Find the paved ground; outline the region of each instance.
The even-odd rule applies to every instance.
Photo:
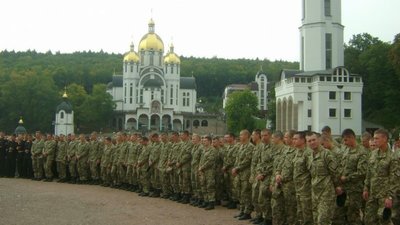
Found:
[[[23,179],[16,179],[0,178],[0,225],[120,225],[213,225],[242,225],[251,223],[238,221],[232,217],[239,211],[235,210],[230,210],[220,207],[210,211],[158,198],[140,197],[135,193],[97,186],[64,184],[55,182],[47,183],[49,182],[34,181]]]

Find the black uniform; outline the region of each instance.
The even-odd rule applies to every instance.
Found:
[[[24,171],[23,164],[25,152],[24,149],[25,142],[21,140],[16,142],[16,151],[17,149],[16,156],[16,166],[19,178],[24,176],[23,171]]]
[[[32,141],[26,141],[24,145],[25,153],[24,151],[23,169],[23,177],[28,178],[33,178],[33,171],[31,153]]]
[[[13,141],[9,141],[7,145],[6,164],[6,176],[11,178],[15,176],[16,162],[17,146],[17,142],[16,144],[15,140],[11,140]]]
[[[7,140],[3,137],[4,138],[0,138],[0,177],[2,177],[6,176],[6,164],[7,146]]]

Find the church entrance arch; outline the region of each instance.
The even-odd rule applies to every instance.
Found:
[[[162,125],[161,130],[163,131],[170,130],[172,129],[171,116],[169,115],[163,115],[162,118]]]
[[[144,114],[140,115],[139,117],[138,130],[145,131],[149,130],[149,119],[148,115]]]
[[[151,115],[150,122],[150,130],[159,130],[160,128],[160,116],[156,114],[152,114],[154,115]]]
[[[129,118],[127,121],[126,125],[126,129],[129,130],[136,130],[137,128],[137,122],[135,118]]]
[[[182,124],[181,120],[178,119],[174,119],[173,122],[173,130],[178,131],[182,131]]]

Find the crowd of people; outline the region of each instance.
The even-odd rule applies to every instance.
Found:
[[[185,131],[159,134],[153,133],[148,136],[119,132],[111,137],[100,136],[95,132],[88,136],[71,134],[55,136],[36,132],[34,137],[30,135],[6,135],[0,131],[0,176],[27,178],[39,181],[52,182],[56,177],[58,182],[98,185],[136,192],[141,196],[159,197],[210,210],[219,205],[239,211],[235,218],[239,220],[249,220],[252,224],[275,225],[348,225],[400,224],[398,199],[400,194],[400,142],[397,138],[391,149],[389,142],[389,133],[383,129],[378,129],[372,134],[365,132],[359,141],[352,129],[345,129],[339,141],[332,138],[330,128],[325,126],[321,133],[302,131],[273,132],[267,129],[252,131],[242,130],[237,138],[231,132],[221,137],[202,136]]]

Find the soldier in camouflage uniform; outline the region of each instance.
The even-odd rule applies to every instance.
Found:
[[[223,167],[222,169],[224,173],[224,180],[225,188],[228,198],[229,204],[228,202],[227,208],[230,209],[236,209],[236,205],[238,200],[234,187],[234,178],[231,173],[231,171],[234,165],[237,153],[237,146],[235,143],[235,137],[233,133],[229,133],[224,136],[225,142],[225,151],[223,161]]]
[[[344,148],[339,148],[337,144],[336,146],[331,136],[326,134],[322,134],[321,137],[321,143],[322,147],[323,147],[331,152],[337,165],[337,173],[338,171],[337,177],[340,178],[339,174],[341,170],[341,163],[340,163],[343,157],[344,153]],[[333,217],[332,221],[332,225],[340,225],[345,224],[347,207],[345,206],[339,207],[339,206],[335,204],[334,214]]]
[[[45,174],[46,178],[45,181],[52,181],[53,177],[53,175],[52,166],[55,158],[56,146],[56,142],[51,134],[48,134],[47,136],[47,140],[45,141],[43,150],[42,154],[44,158],[44,166]]]
[[[71,178],[70,183],[76,183],[78,175],[77,168],[77,166],[76,153],[79,142],[76,138],[74,134],[71,134],[69,137],[69,141],[67,151],[68,168]]]
[[[136,168],[139,150],[141,147],[137,141],[138,141],[138,136],[137,134],[133,134],[132,136],[131,134],[130,140],[128,143],[127,165],[127,170],[126,175],[129,185],[130,185],[129,190],[132,191],[136,191],[139,189],[138,184],[138,180]]]
[[[85,135],[81,134],[79,136],[79,142],[77,146],[76,153],[75,152],[77,163],[77,168],[79,176],[79,182],[77,183],[83,184],[87,183],[88,175],[88,162],[89,146],[87,141],[85,137]]]
[[[249,183],[251,162],[254,149],[254,145],[250,143],[250,134],[248,130],[242,130],[240,133],[240,141],[239,150],[235,164],[234,168],[232,170],[232,175],[238,178],[238,185],[240,192],[239,198],[240,206],[240,212],[238,215],[234,216],[240,220],[246,220],[251,219],[251,213],[253,209],[251,202],[251,184]]]
[[[385,225],[392,224],[391,219],[383,220],[382,216],[384,208],[392,209],[393,205],[393,199],[395,196],[397,190],[399,190],[399,181],[400,175],[399,160],[389,148],[388,145],[389,135],[387,131],[383,129],[379,129],[374,132],[374,141],[377,149],[372,152],[368,162],[366,177],[364,184],[363,198],[367,201],[365,215],[365,225]]]
[[[293,137],[293,144],[297,151],[294,157],[293,162],[293,181],[295,189],[296,194],[297,208],[297,215],[298,221],[300,225],[312,225],[313,223],[312,205],[311,192],[311,174],[309,169],[311,165],[311,160],[312,151],[306,147],[306,134],[303,132],[296,132]]]
[[[185,204],[189,203],[190,199],[191,187],[190,177],[191,171],[191,155],[192,143],[188,140],[190,140],[189,133],[188,131],[183,131],[181,134],[181,141],[179,149],[179,154],[177,158],[176,165],[178,172],[180,190],[182,195],[182,198],[178,201]]]
[[[340,180],[342,184],[347,196],[346,203],[346,216],[348,225],[361,225],[361,216],[360,211],[362,208],[362,203],[363,201],[362,196],[363,188],[367,167],[367,155],[365,150],[362,146],[357,144],[355,134],[353,130],[349,129],[345,129],[342,133],[342,137],[344,145],[346,149],[344,155],[340,161],[341,163]]]
[[[275,174],[275,180],[277,184],[281,184],[283,193],[284,203],[284,213],[286,220],[286,225],[296,225],[298,221],[297,220],[297,205],[295,187],[293,180],[293,168],[294,170],[293,161],[297,150],[293,146],[292,139],[295,131],[291,130],[286,132],[284,136],[285,150],[284,148],[283,154],[282,163],[279,165]]]
[[[257,175],[257,168],[261,155],[264,146],[261,141],[261,132],[258,128],[252,132],[252,134],[251,138],[252,142],[255,146],[254,150],[252,154],[252,158],[251,162],[250,171],[249,183],[252,185],[251,198],[252,205],[254,209],[255,213],[255,217],[254,218],[249,221],[257,224],[263,222],[262,213],[258,200],[259,192],[259,187],[261,183],[262,182],[256,179],[255,179]]]
[[[191,150],[192,159],[191,160],[191,178],[192,194],[192,198],[190,204],[196,206],[197,206],[202,198],[201,185],[200,185],[198,169],[200,161],[200,159],[202,155],[202,148],[200,148],[201,144],[201,137],[197,134],[193,134],[192,137],[192,142],[193,146]]]
[[[272,176],[270,180],[270,189],[272,193],[271,198],[272,217],[273,221],[272,221],[274,225],[280,225],[284,224],[286,220],[285,215],[285,207],[283,191],[281,182],[276,182],[276,178],[275,175],[277,174],[281,164],[283,162],[285,149],[286,148],[283,141],[284,136],[282,132],[278,131],[275,131],[272,136],[272,142],[274,146],[273,149],[273,165]]]
[[[150,176],[151,175],[149,171],[150,170],[149,163],[149,157],[151,153],[151,148],[149,145],[149,141],[147,137],[142,137],[141,140],[141,144],[143,147],[141,153],[138,158],[137,167],[139,171],[140,177],[140,183],[142,186],[142,192],[138,195],[141,196],[149,196],[150,190],[151,189]]]
[[[172,144],[169,142],[167,133],[163,133],[160,135],[161,143],[162,147],[161,148],[160,156],[158,164],[158,168],[160,172],[160,178],[162,193],[162,198],[168,198],[171,196],[172,192],[170,180],[167,171],[168,156],[169,156]]]
[[[222,200],[226,200],[226,196],[224,188],[223,177],[223,173],[222,169],[223,165],[223,156],[224,152],[223,143],[218,137],[214,137],[212,143],[217,155],[215,167],[216,173],[215,172],[216,180],[216,194],[215,199],[216,197],[215,205],[220,205]]]
[[[216,161],[218,156],[215,148],[211,144],[211,137],[208,136],[203,139],[203,153],[201,156],[198,169],[199,177],[201,181],[201,187],[204,198],[204,204],[200,207],[204,207],[207,211],[208,210],[214,209],[215,202],[216,188]]]
[[[106,137],[104,141],[104,148],[100,166],[101,168],[101,172],[102,186],[107,187],[111,185],[112,180],[110,175],[112,174],[110,173],[112,164],[111,159],[112,161],[113,146],[112,141],[110,137]]]
[[[168,159],[167,168],[167,172],[169,173],[171,185],[173,191],[173,195],[169,198],[172,200],[177,201],[181,199],[179,183],[178,169],[177,171],[176,164],[178,159],[180,146],[179,135],[176,131],[171,134],[171,140],[172,144],[170,153]]]
[[[99,168],[98,168],[100,164],[102,153],[103,148],[103,144],[98,140],[97,133],[93,131],[90,137],[89,148],[90,148],[89,153],[89,158],[88,156],[89,162],[90,172],[90,176],[92,184],[98,184],[100,183],[99,178],[100,180]]]
[[[271,197],[271,193],[269,189],[270,181],[272,179],[273,159],[273,155],[274,155],[272,146],[270,142],[271,136],[271,131],[267,129],[263,129],[261,132],[262,143],[263,147],[260,154],[260,159],[256,167],[256,173],[255,180],[260,183],[259,185],[258,198],[257,202],[262,213],[264,221],[259,224],[268,225],[272,224],[272,220]]]
[[[62,134],[61,134],[57,143],[57,152],[56,157],[57,169],[60,180],[57,182],[65,182],[66,180],[66,172],[67,152],[68,144],[65,140],[65,136]]]
[[[127,140],[128,140],[127,135],[124,133],[119,133],[119,141],[116,147],[119,149],[118,154],[119,152],[118,159],[117,169],[118,173],[118,181],[119,181],[115,187],[123,189],[127,190],[129,186],[127,176],[126,177],[127,169],[128,148],[129,146]]]
[[[151,147],[152,149],[149,157],[149,161],[150,173],[151,173],[150,177],[151,185],[153,189],[151,194],[149,195],[152,197],[160,197],[161,191],[160,176],[160,172],[158,168],[158,165],[161,152],[162,145],[160,142],[159,135],[155,133],[151,137]]]
[[[320,138],[317,133],[312,132],[307,134],[306,138],[308,147],[314,152],[310,158],[311,162],[311,173],[312,181],[311,179],[312,193],[312,201],[314,224],[325,225],[331,225],[335,208],[335,198],[336,200],[335,190],[338,195],[342,194],[342,190],[339,185],[339,181],[337,175],[337,163],[331,151],[327,150],[320,146]]]
[[[112,181],[111,187],[116,188],[120,186],[121,185],[119,179],[118,170],[119,160],[119,156],[120,148],[117,147],[118,143],[121,141],[121,137],[120,133],[117,133],[115,141],[113,149],[113,152],[111,153],[111,157],[110,161],[112,165],[111,164],[111,169],[110,173]]]
[[[43,158],[42,153],[44,146],[44,141],[41,139],[43,138],[41,133],[40,132],[36,132],[36,137],[34,141],[33,142],[31,150],[32,154],[32,161],[34,173],[34,179],[37,180],[41,180],[43,177]]]

